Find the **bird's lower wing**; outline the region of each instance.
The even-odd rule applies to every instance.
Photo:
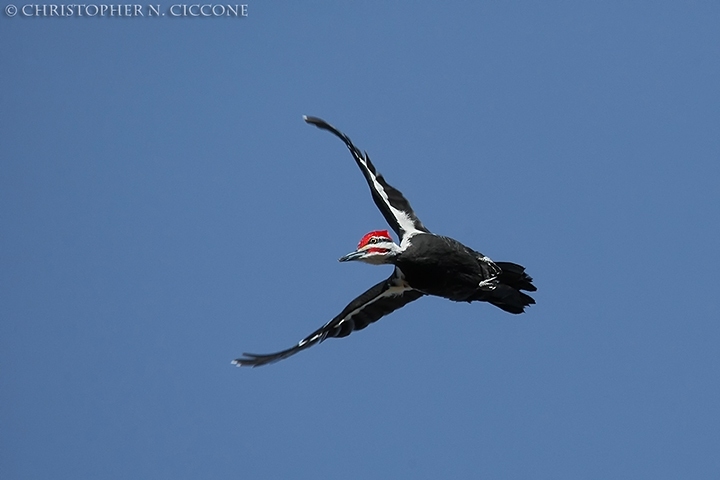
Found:
[[[304,120],[308,123],[325,130],[329,131],[341,139],[350,151],[361,170],[371,190],[372,196],[375,203],[392,229],[396,232],[401,241],[405,236],[420,232],[429,233],[414,213],[408,201],[401,192],[387,183],[381,174],[379,174],[370,160],[368,155],[355,147],[348,136],[339,131],[334,127],[318,117],[305,116]]]
[[[423,296],[424,294],[408,287],[401,282],[395,273],[391,277],[377,284],[352,301],[342,312],[322,327],[300,341],[297,345],[282,351],[270,354],[260,354],[244,353],[242,357],[231,362],[238,366],[248,366],[255,367],[273,363],[293,355],[303,350],[321,342],[330,337],[345,337],[354,331],[362,329],[386,315]]]

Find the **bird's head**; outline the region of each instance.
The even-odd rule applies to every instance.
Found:
[[[367,234],[361,239],[358,245],[357,250],[346,255],[339,259],[340,262],[351,261],[362,261],[371,264],[379,264],[390,263],[390,259],[400,252],[400,247],[393,242],[387,229],[379,231],[374,231]]]

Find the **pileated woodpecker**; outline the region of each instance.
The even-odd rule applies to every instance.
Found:
[[[343,337],[362,329],[386,315],[425,295],[435,295],[455,301],[485,301],[513,314],[523,313],[525,307],[536,302],[520,290],[537,291],[521,265],[507,262],[497,262],[451,238],[433,234],[417,218],[408,201],[398,190],[388,184],[371,162],[369,156],[356,148],[349,137],[320,118],[304,116],[306,122],[334,134],[343,141],[351,153],[369,185],[374,202],[400,240],[400,245],[394,243],[387,230],[373,231],[362,237],[357,250],[342,257],[340,261],[360,261],[372,264],[391,264],[396,267],[390,277],[374,286],[349,303],[339,315],[289,349],[270,354],[246,354],[231,363],[240,366],[260,366],[281,360],[332,337]]]

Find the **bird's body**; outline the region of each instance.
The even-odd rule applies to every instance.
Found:
[[[421,233],[412,237],[409,246],[392,261],[403,273],[406,281],[411,287],[428,295],[434,295],[457,301],[467,301],[477,293],[481,282],[493,277],[493,271],[487,263],[482,261],[483,255],[470,249],[454,239],[429,233]]]
[[[486,301],[510,313],[521,314],[526,306],[536,302],[520,290],[535,291],[532,278],[525,274],[522,266],[507,262],[494,262],[484,255],[451,238],[433,234],[421,223],[405,198],[398,190],[389,185],[375,169],[368,156],[357,149],[348,137],[321,119],[314,117],[305,117],[305,121],[338,136],[347,146],[368,183],[374,201],[390,226],[400,238],[399,245],[393,242],[387,231],[373,231],[364,236],[355,251],[341,258],[340,262],[357,260],[372,264],[391,264],[396,267],[390,277],[374,286],[351,302],[339,315],[291,348],[272,354],[246,354],[232,362],[239,366],[259,366],[278,361],[331,337],[342,337],[360,329],[412,301],[426,295],[438,296],[455,301]]]

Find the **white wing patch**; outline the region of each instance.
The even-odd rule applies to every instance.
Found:
[[[390,211],[396,219],[400,227],[405,233],[403,238],[403,242],[411,236],[421,232],[415,226],[414,222],[406,212],[399,210],[392,206],[386,193],[382,185],[377,180],[376,176],[368,167],[365,158],[359,157],[362,164],[365,169],[371,177],[375,191],[379,194]]]

